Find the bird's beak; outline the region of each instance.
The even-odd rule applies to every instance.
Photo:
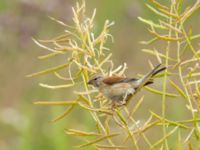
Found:
[[[86,83],[90,85],[92,84],[92,81],[90,80]]]

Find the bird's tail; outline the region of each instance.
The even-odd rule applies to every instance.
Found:
[[[158,68],[162,65],[160,64],[159,64],[153,68],[154,69],[149,72],[143,77],[137,81],[138,83],[137,87],[135,88],[139,89],[144,86],[149,84],[153,83],[152,77],[153,77],[157,74],[165,70],[166,68],[167,67]]]

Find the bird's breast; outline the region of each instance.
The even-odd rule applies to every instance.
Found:
[[[100,86],[99,90],[103,95],[109,99],[114,100],[123,100],[123,98],[129,95],[134,93],[135,89],[134,91],[134,88],[132,88],[131,84],[127,83],[121,83],[117,84],[109,85],[104,85]]]

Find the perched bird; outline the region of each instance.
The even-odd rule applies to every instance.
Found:
[[[89,80],[88,84],[93,86],[98,89],[100,93],[108,99],[111,100],[111,103],[113,107],[124,105],[128,102],[127,101],[143,87],[145,86],[153,83],[153,77],[157,74],[166,69],[166,67],[164,67],[160,68],[161,64],[160,64],[156,66],[155,65],[154,69],[149,72],[141,78],[137,79],[138,78],[130,78],[115,76],[111,76],[105,77],[101,75],[98,75]]]

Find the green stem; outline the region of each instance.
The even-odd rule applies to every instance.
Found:
[[[166,100],[167,84],[167,71],[165,71],[163,82],[163,88],[162,103],[162,115],[164,119],[166,115]],[[167,43],[166,52],[165,54],[166,58],[170,57],[169,56],[170,47],[171,43],[169,40]],[[165,138],[167,134],[165,120],[163,120],[163,132]],[[166,138],[164,141],[165,149],[167,150],[169,149],[168,145],[168,141]],[[171,3],[170,13],[173,13],[174,2],[172,0]],[[167,60],[169,59],[165,59],[165,65],[166,67],[169,66],[169,60]],[[173,18],[170,16],[169,20],[169,24],[172,25]],[[172,33],[172,31],[173,30],[169,29],[168,37],[171,37]]]
[[[194,57],[199,61],[200,61],[200,60],[199,56],[192,45],[191,41],[186,32],[184,28],[184,22],[180,22],[180,24],[178,27],[178,23],[176,23],[176,27],[183,32],[183,34],[187,44],[188,44],[192,52]],[[180,64],[178,68],[179,73],[179,77],[182,85],[183,86],[187,101],[188,101],[189,107],[193,110],[193,107],[191,97],[189,93],[189,91],[183,77],[184,76],[182,72],[182,67]],[[181,42],[179,41],[177,41],[177,57],[178,63],[181,62]],[[194,111],[192,111],[191,112],[192,116],[194,120],[197,120],[198,120],[197,116],[196,116]],[[199,134],[199,132],[198,123],[199,122],[195,121],[194,124],[195,127]],[[180,37],[178,33],[175,33],[176,38]],[[178,10],[176,13],[178,14]],[[199,140],[198,138],[197,140]]]

